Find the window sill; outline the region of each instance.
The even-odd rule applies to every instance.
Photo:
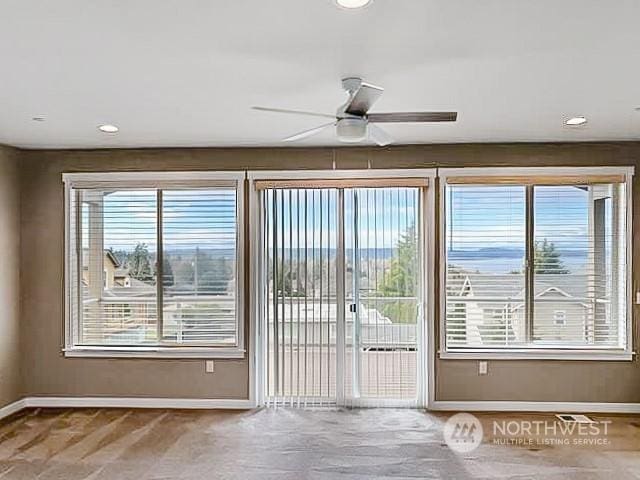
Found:
[[[203,347],[199,348],[193,347],[72,347],[63,350],[64,356],[70,358],[141,358],[164,359],[222,359],[226,358],[237,359],[241,359],[245,357],[246,349],[235,347]]]
[[[632,361],[635,352],[620,350],[579,350],[565,349],[561,350],[541,349],[515,349],[506,351],[504,350],[469,350],[459,351],[443,351],[439,352],[439,359],[480,360],[531,360],[582,361]]]

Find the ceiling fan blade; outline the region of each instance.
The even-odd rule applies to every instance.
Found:
[[[362,82],[356,91],[351,96],[344,108],[344,112],[351,115],[362,116],[366,114],[371,109],[374,104],[381,96],[384,91],[383,88]]]
[[[326,128],[335,124],[335,122],[331,122],[312,129],[303,131],[282,140],[284,142],[291,142],[296,141],[310,137],[314,135],[318,134]]]
[[[386,146],[393,143],[393,138],[384,130],[376,125],[372,124],[368,124],[368,131],[370,139],[378,145],[381,146]]]
[[[256,106],[250,107],[255,110],[276,113],[281,113],[302,115],[319,117],[335,119],[335,115],[297,110],[274,108]]]
[[[457,120],[457,112],[396,112],[394,113],[372,113],[367,115],[368,122],[383,123],[422,122],[453,122]]]

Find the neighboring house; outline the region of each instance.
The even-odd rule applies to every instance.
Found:
[[[148,339],[156,339],[158,324],[156,311],[157,287],[156,283],[148,283],[131,277],[128,269],[122,265],[110,251],[105,250],[102,265],[84,266],[82,281],[84,309],[82,323],[83,341],[121,345],[136,343],[143,343]],[[232,341],[235,330],[235,300],[233,296],[225,295],[194,295],[182,286],[165,288],[163,327],[164,340],[182,343],[205,343],[215,341]],[[91,271],[95,272],[96,278],[102,270],[102,288],[95,284],[91,284]]]
[[[523,274],[490,274],[458,272],[458,280],[455,284],[458,291],[448,291],[448,310],[449,335],[451,344],[464,344],[470,346],[495,346],[524,343],[527,337],[525,329],[524,278]],[[534,302],[533,341],[540,344],[547,342],[583,343],[593,338],[595,330],[594,320],[597,303],[593,294],[594,286],[590,285],[588,276],[583,274],[541,274],[536,277],[534,288]]]
[[[104,342],[116,344],[125,344],[139,341],[143,341],[146,331],[156,328],[154,299],[156,292],[156,287],[131,277],[127,268],[122,265],[111,251],[105,249],[102,264],[102,289],[92,283],[89,265],[83,265],[82,285],[84,310],[82,324],[82,334],[85,342]],[[92,271],[99,272],[100,268],[96,268]]]
[[[109,250],[105,250],[103,257],[103,290],[109,290],[118,287],[122,287],[129,288],[131,285],[131,279],[129,275],[128,269],[123,267],[113,253]],[[90,283],[89,274],[89,266],[85,264],[83,267],[83,283],[88,287]],[[84,258],[88,258],[88,252],[87,251]]]

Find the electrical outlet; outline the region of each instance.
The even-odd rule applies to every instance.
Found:
[[[486,361],[479,361],[478,364],[478,375],[487,375],[488,373],[488,362]]]
[[[206,360],[205,363],[205,369],[206,373],[214,373],[214,361],[212,360]]]

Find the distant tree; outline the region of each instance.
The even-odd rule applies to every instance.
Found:
[[[163,259],[162,275],[163,279],[162,278],[162,283],[164,287],[169,287],[175,285],[175,279],[173,270],[172,265],[168,258],[165,256]]]
[[[561,259],[561,255],[556,249],[554,243],[545,239],[542,241],[536,241],[534,245],[534,272],[537,274],[567,274],[571,272],[566,268]],[[511,274],[523,274],[522,270],[515,269],[508,272]]]
[[[129,256],[129,252],[128,252],[124,250],[114,250],[112,248],[108,249],[112,255],[116,258],[120,266],[126,266],[128,263]]]
[[[394,255],[391,260],[389,269],[383,277],[377,289],[380,295],[384,297],[415,297],[417,293],[417,281],[419,268],[416,230],[414,225],[410,225],[398,240]],[[384,304],[382,313],[390,318],[395,323],[413,323],[416,318],[416,310],[415,301],[405,300],[398,300]]]
[[[279,295],[295,297],[302,297],[306,296],[305,286],[304,286],[302,281],[298,281],[297,272],[299,267],[301,276],[304,276],[304,267],[301,262],[300,267],[297,262],[291,262],[287,260],[281,267],[280,265],[277,273],[276,284]],[[284,272],[281,270],[284,266]]]
[[[181,258],[177,263],[174,259],[174,266],[172,267],[174,279],[174,284],[181,285],[194,285],[194,264],[190,257],[186,259]]]
[[[561,254],[557,251],[553,242],[550,242],[545,238],[542,242],[536,241],[534,247],[534,272],[537,274],[566,274],[570,273],[561,260]]]
[[[193,266],[194,285],[195,291],[205,294],[219,294],[227,292],[229,287],[229,283],[233,276],[233,271],[232,264],[229,258],[214,250],[208,252],[197,247],[196,249]]]
[[[377,290],[384,296],[395,296],[399,297],[414,296],[416,291],[415,279],[417,278],[416,273],[418,267],[417,250],[417,239],[414,226],[410,226],[405,233],[400,236],[397,243],[396,253],[391,260],[390,268],[383,278],[383,279]]]
[[[128,267],[130,276],[138,280],[149,283],[153,281],[153,271],[151,263],[151,256],[147,246],[145,243],[138,243],[133,251],[128,258]]]

